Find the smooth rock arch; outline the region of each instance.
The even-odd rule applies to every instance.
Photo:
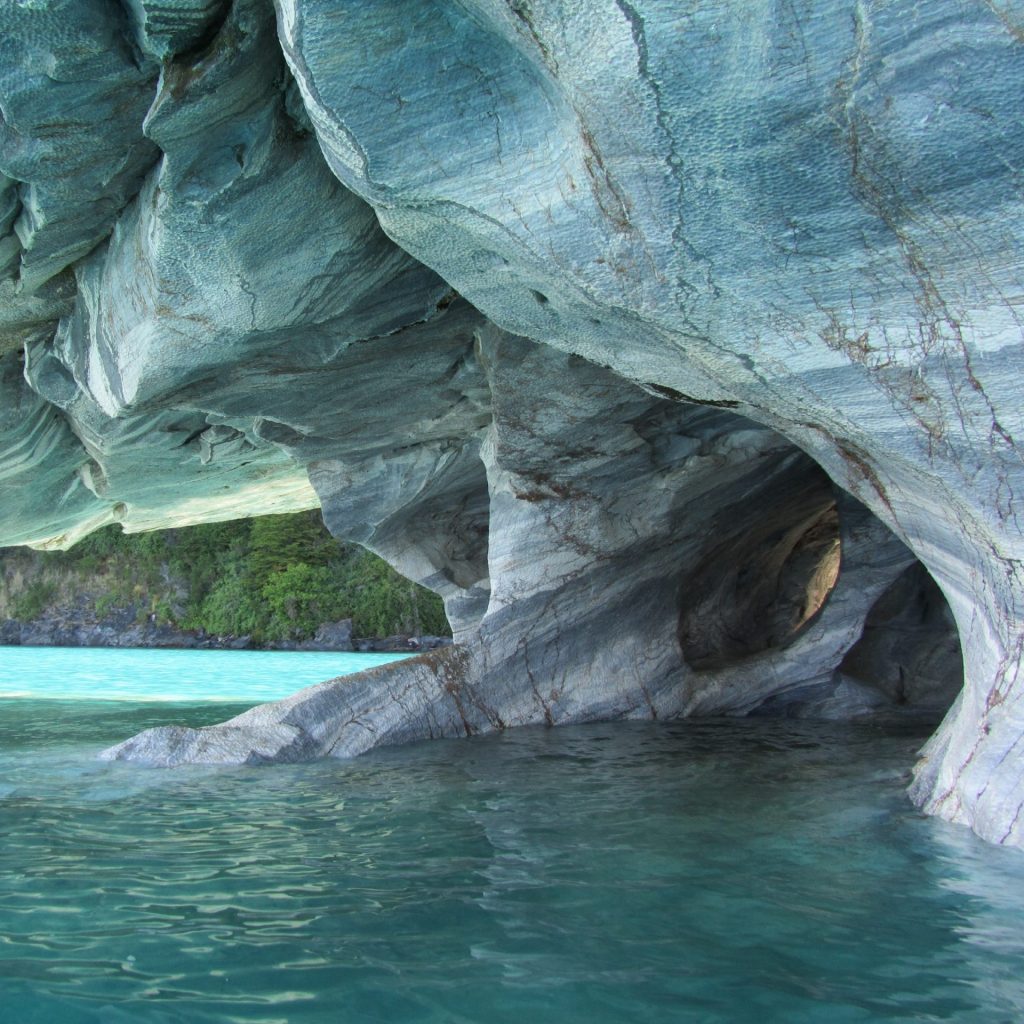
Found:
[[[1016,505],[1021,489],[1021,205],[1023,49],[1013,8],[942,0],[916,6],[847,0],[810,5],[703,3],[417,0],[404,4],[277,0],[232,3],[45,0],[5,8],[0,24],[0,347],[4,404],[1,527],[6,541],[61,545],[112,519],[133,530],[313,505],[322,500],[334,530],[357,530],[410,573],[440,589],[469,643],[414,670],[416,686],[391,693],[377,676],[360,691],[390,725],[360,743],[510,724],[491,699],[554,720],[655,710],[681,693],[674,652],[648,652],[649,626],[673,606],[592,582],[587,562],[627,549],[629,523],[646,539],[671,534],[673,486],[638,510],[627,485],[642,456],[684,476],[688,454],[630,434],[608,410],[632,407],[684,419],[728,447],[742,432],[713,416],[733,414],[751,424],[737,450],[812,459],[904,541],[941,586],[959,627],[966,670],[964,694],[927,750],[913,791],[920,804],[997,842],[1023,844],[1024,546]],[[561,621],[599,623],[598,603],[636,615],[624,645],[598,648],[559,638]],[[910,557],[851,506],[847,542],[881,558],[847,566],[870,575]],[[638,666],[626,700],[586,686],[602,672]],[[311,712],[287,749],[323,752],[327,727]],[[344,511],[341,480],[378,503],[361,521]],[[520,541],[551,555],[547,580],[515,557]],[[517,664],[531,684],[523,703],[505,684]],[[722,705],[711,686],[685,706],[690,712]],[[842,603],[830,598],[813,628],[831,623]]]
[[[433,267],[502,327],[584,355],[631,378],[734,407],[791,438],[898,533],[941,585],[959,625],[966,668],[965,694],[919,765],[914,797],[929,811],[965,823],[993,842],[1024,842],[1024,775],[991,776],[1020,755],[1024,718],[1024,545],[1015,505],[1024,477],[1017,440],[1024,429],[1018,392],[1024,364],[1020,294],[1021,201],[1014,171],[1024,157],[1024,136],[1017,117],[1024,80],[1024,49],[1013,11],[941,0],[922,8],[839,0],[805,9],[727,2],[683,8],[605,0],[586,11],[554,0],[526,4],[417,2],[416,15],[390,29],[385,94],[357,95],[371,49],[360,42],[381,19],[381,4],[365,5],[340,38],[341,15],[325,0],[280,0],[281,40],[332,170],[377,208],[384,229],[418,259]],[[428,130],[444,158],[435,164],[408,161],[401,141]]]

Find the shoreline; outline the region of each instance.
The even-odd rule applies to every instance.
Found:
[[[249,636],[220,636],[148,623],[126,626],[107,623],[62,623],[39,621],[24,623],[14,620],[0,621],[0,647],[45,647],[76,648],[230,650],[360,653],[413,653],[447,646],[453,643],[451,637],[400,635],[381,637],[352,637],[350,621],[323,624],[313,637],[304,640],[256,642]]]

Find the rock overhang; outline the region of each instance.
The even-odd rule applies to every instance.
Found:
[[[131,530],[322,504],[331,530],[368,544],[441,594],[471,654],[461,681],[476,688],[482,723],[750,708],[761,698],[750,671],[698,691],[682,650],[678,606],[643,552],[658,552],[663,575],[700,573],[684,542],[688,532],[722,530],[704,512],[762,501],[781,465],[809,458],[874,512],[930,570],[949,600],[964,644],[966,694],[928,750],[916,791],[927,807],[999,841],[1022,842],[1012,785],[991,781],[1019,743],[1024,549],[1015,504],[1021,481],[1020,199],[1013,179],[1024,145],[1017,112],[1024,54],[1008,13],[941,2],[910,11],[833,1],[812,12],[673,11],[646,3],[467,3],[360,4],[358,10],[311,0],[248,1],[106,4],[52,1],[5,11],[0,66],[0,331],[3,335],[3,539],[57,545],[113,519]],[[834,591],[769,674],[779,698],[792,645],[818,649],[802,680],[830,686],[867,615],[909,559],[839,501],[847,554]],[[646,613],[616,649],[587,643],[595,625],[631,603]],[[502,664],[531,691],[492,700]],[[629,694],[600,689],[600,667],[635,678]],[[751,477],[745,496],[731,489],[741,462]]]

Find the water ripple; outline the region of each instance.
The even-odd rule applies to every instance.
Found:
[[[89,760],[101,744],[182,708],[125,707],[59,721],[60,741],[0,747],[0,1021],[138,1024],[429,1022],[707,1022],[948,1020],[976,1024],[1024,1019],[1024,985],[1018,977],[1024,945],[1024,858],[914,813],[902,791],[920,736],[871,729],[776,722],[593,726],[418,745],[345,762],[280,767],[144,771]],[[25,701],[0,729],[38,737],[58,728],[52,705]]]

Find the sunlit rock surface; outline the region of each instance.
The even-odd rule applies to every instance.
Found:
[[[111,519],[137,529],[321,504],[331,532],[367,545],[444,596],[462,654],[448,678],[455,731],[602,717],[764,711],[845,715],[892,703],[940,707],[956,688],[956,645],[938,608],[929,656],[918,624],[885,609],[919,558],[948,600],[964,653],[964,691],[925,753],[913,790],[920,804],[997,842],[1023,844],[1024,551],[1016,504],[1022,487],[1021,346],[1024,14],[1011,4],[891,5],[835,0],[810,7],[541,0],[412,0],[404,5],[293,0],[266,1],[39,2],[0,12],[0,340],[4,361],[0,443],[3,542],[63,543]],[[408,730],[378,727],[381,742],[432,731],[410,703]],[[375,680],[411,674],[444,704],[420,668],[395,667]],[[357,703],[388,718],[367,682]]]

